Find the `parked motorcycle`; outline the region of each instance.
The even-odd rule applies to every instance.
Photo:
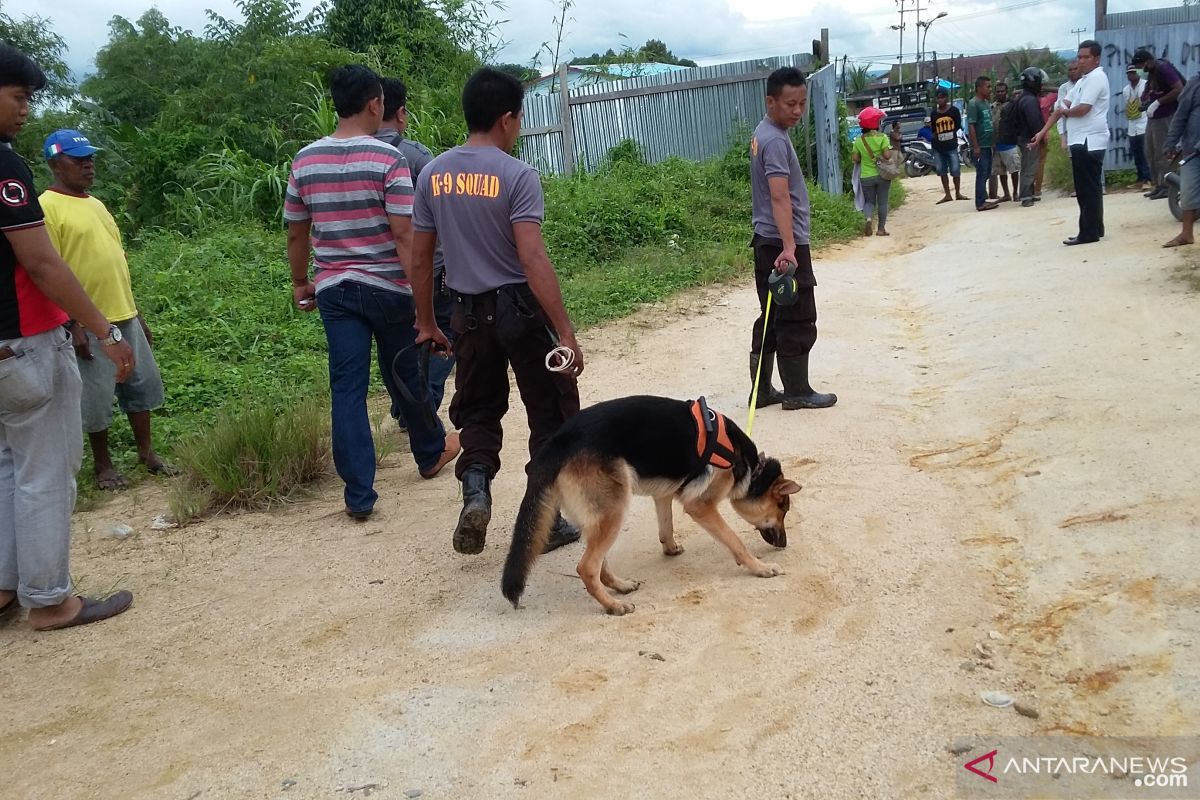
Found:
[[[906,175],[911,178],[923,176],[928,174],[936,169],[936,161],[931,145],[922,139],[906,142],[903,148],[905,158],[904,167]]]
[[[1177,221],[1182,221],[1183,214],[1183,210],[1180,203],[1181,177],[1178,172],[1173,171],[1165,174],[1164,178],[1168,193],[1167,197],[1170,210]],[[1194,155],[1179,162],[1179,169],[1182,170],[1183,166],[1192,158],[1197,157]]]

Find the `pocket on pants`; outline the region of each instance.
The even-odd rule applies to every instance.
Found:
[[[26,351],[0,362],[0,410],[9,413],[23,413],[39,407],[51,399],[52,383],[36,351]]]

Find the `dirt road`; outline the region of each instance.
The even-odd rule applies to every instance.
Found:
[[[492,539],[481,557],[457,557],[448,544],[459,501],[453,480],[421,481],[406,454],[391,455],[382,474],[379,513],[365,525],[346,521],[334,482],[313,502],[273,513],[224,517],[180,531],[152,531],[148,522],[165,507],[155,488],[138,490],[78,519],[74,572],[84,589],[104,590],[116,582],[138,594],[133,612],[101,626],[37,635],[15,620],[0,628],[0,795],[6,798],[406,798],[854,798],[949,797],[961,765],[946,749],[955,738],[1041,733],[1200,734],[1200,585],[1197,581],[1200,453],[1200,300],[1169,277],[1182,255],[1157,248],[1176,230],[1164,207],[1133,194],[1109,195],[1105,244],[1067,249],[1058,242],[1073,232],[1074,202],[1065,198],[977,215],[965,202],[934,208],[933,179],[910,182],[910,202],[889,225],[894,235],[827,250],[817,264],[822,321],[813,374],[841,399],[832,411],[759,413],[753,436],[806,487],[794,503],[787,551],[769,553],[786,574],[766,581],[741,573],[724,550],[684,518],[676,522],[686,555],[665,560],[654,535],[652,503],[639,501],[611,558],[620,575],[643,580],[634,615],[604,617],[573,574],[578,545],[540,560],[520,612],[499,595],[498,577],[522,483],[524,432],[513,414]],[[642,392],[696,397],[744,421],[750,290],[703,290],[586,336],[585,402]],[[1037,709],[1037,720],[986,706],[978,698],[986,690],[1004,690]],[[103,535],[117,521],[138,529],[124,542]],[[747,529],[755,553],[771,549]]]

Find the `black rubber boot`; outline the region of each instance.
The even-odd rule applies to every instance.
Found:
[[[467,468],[462,477],[463,506],[458,523],[453,535],[453,547],[457,552],[465,554],[477,554],[483,551],[492,509],[490,490],[490,479],[485,468],[479,464]]]
[[[759,380],[759,389],[755,408],[762,408],[784,402],[784,395],[772,386],[774,367],[775,353],[765,353],[762,362],[762,374]],[[754,391],[754,384],[760,361],[760,354],[751,353],[749,362],[750,368],[751,396]],[[750,404],[750,397],[748,397],[748,407]]]
[[[811,388],[808,375],[809,353],[800,356],[788,357],[778,357],[779,372],[784,386],[782,406],[784,410],[811,409],[832,407],[837,401],[836,395],[831,393],[817,393]]]
[[[560,547],[578,541],[582,532],[559,514],[555,521],[546,544],[542,552],[547,553]]]

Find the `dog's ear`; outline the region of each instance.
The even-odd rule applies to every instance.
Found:
[[[801,491],[802,486],[796,482],[790,479],[780,478],[772,488],[773,493],[782,496],[794,494]]]

